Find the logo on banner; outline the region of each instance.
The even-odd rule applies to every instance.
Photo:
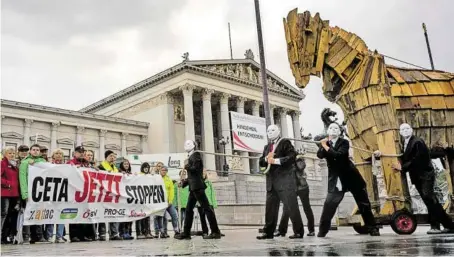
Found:
[[[85,219],[91,219],[96,217],[98,212],[97,208],[96,210],[92,210],[88,209],[83,213],[82,217]]]
[[[126,213],[125,209],[105,209],[104,212],[104,217],[107,218],[112,218],[123,217],[127,214]]]
[[[136,212],[135,210],[131,210],[130,215],[127,217],[145,217],[147,216],[146,213],[145,214],[142,209],[140,212]]]
[[[53,219],[54,211],[53,209],[44,209],[40,210],[31,210],[30,212],[30,216],[28,220],[38,220],[36,221],[43,220],[51,220]]]
[[[78,209],[76,208],[66,208],[62,210],[60,214],[60,219],[74,219],[76,218],[78,213]]]

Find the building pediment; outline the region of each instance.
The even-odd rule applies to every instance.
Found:
[[[33,135],[35,136],[30,136],[30,140],[33,142],[37,141],[38,142],[51,142],[51,139],[50,138],[43,135]]]
[[[141,153],[142,151],[142,149],[140,147],[136,146],[130,146],[126,148],[127,152],[130,153]]]
[[[3,132],[2,134],[1,132],[1,137],[4,138],[21,139],[23,139],[24,136],[22,134],[15,132]]]
[[[59,144],[74,145],[74,140],[73,140],[69,138],[65,137],[66,138],[57,139],[57,143]]]
[[[121,147],[119,145],[115,144],[106,144],[105,147],[106,150],[117,150],[117,151],[121,150]]]
[[[99,143],[98,143],[94,141],[84,141],[86,142],[82,142],[82,146],[86,147],[90,147],[97,148],[99,147]]]

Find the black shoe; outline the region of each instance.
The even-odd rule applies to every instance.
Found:
[[[327,232],[323,232],[319,231],[317,235],[317,237],[321,237],[322,238],[326,236],[327,234]]]
[[[195,234],[193,235],[198,236],[203,236],[204,232],[202,231],[198,231],[193,233]]]
[[[209,235],[203,236],[203,239],[219,239],[221,238],[221,234],[219,233],[212,233]]]
[[[225,234],[221,233],[221,237],[225,237]]]
[[[273,235],[269,235],[265,233],[262,234],[262,235],[255,237],[259,240],[269,239],[273,239],[274,237]]]
[[[80,241],[86,242],[90,242],[93,241],[91,238],[85,237]]]
[[[72,244],[74,242],[80,242],[80,239],[76,237],[74,237],[72,238],[71,239]]]
[[[295,234],[291,236],[288,237],[291,239],[299,239],[304,237],[304,231],[303,233]]]
[[[176,234],[174,238],[178,240],[190,240],[191,238],[191,236],[189,234],[181,233],[177,235]]]
[[[313,231],[311,232],[310,232],[306,235],[309,236],[315,236],[315,232]]]
[[[380,233],[378,229],[376,228],[372,229],[369,231],[370,236],[380,236]]]
[[[163,239],[171,237],[169,235],[165,233],[161,233],[160,236],[160,238],[164,238]]]
[[[100,236],[99,239],[99,241],[106,241],[106,237],[104,236]]]
[[[454,228],[446,228],[442,230],[441,233],[444,234],[453,234],[454,232]]]
[[[116,241],[121,240],[123,239],[119,236],[117,235],[109,239],[112,241]]]
[[[274,235],[274,237],[285,237],[286,235],[286,233],[278,232],[277,231]]]

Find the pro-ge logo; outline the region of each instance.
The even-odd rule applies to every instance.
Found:
[[[104,212],[104,217],[107,218],[124,217],[126,215],[125,210],[126,209],[105,209]]]

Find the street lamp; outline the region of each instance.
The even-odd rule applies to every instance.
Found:
[[[226,145],[230,143],[228,135],[225,139],[223,135],[222,137],[219,141],[219,144],[223,146],[223,153],[225,154],[226,152]],[[228,175],[229,167],[227,163],[227,160],[225,155],[224,156],[224,162],[223,166],[224,176],[226,176]]]

